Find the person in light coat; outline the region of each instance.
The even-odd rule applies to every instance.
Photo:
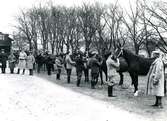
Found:
[[[115,56],[111,54],[108,58],[106,62],[107,68],[108,80],[107,84],[108,82],[108,85],[112,86],[117,80],[118,79],[117,76],[118,76],[117,69],[119,68],[120,62],[119,64],[119,59],[115,57]]]
[[[146,94],[150,95],[154,95],[156,96],[156,100],[154,105],[151,105],[157,107],[162,108],[162,98],[164,95],[164,65],[162,59],[162,55],[160,51],[154,51],[153,54],[154,57],[156,57],[155,61],[152,64],[148,73],[147,91]]]
[[[75,63],[72,59],[72,57],[71,59],[72,53],[70,52],[68,52],[68,54],[65,59],[66,64],[67,78],[67,82],[70,83],[70,78],[73,66],[75,65]]]
[[[33,52],[29,52],[29,56],[28,54],[26,61],[27,67],[28,70],[29,68],[29,75],[33,75],[33,66],[35,62],[35,59],[32,53]]]
[[[20,72],[20,69],[23,69],[23,73],[22,74],[26,73],[25,72],[26,64],[27,55],[23,49],[22,49],[20,53],[19,52],[19,57],[18,70],[17,74],[21,73]]]
[[[60,54],[57,58],[56,56],[55,63],[57,70],[57,72],[56,79],[60,80],[61,70],[63,66],[63,60]]]

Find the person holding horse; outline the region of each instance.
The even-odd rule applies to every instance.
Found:
[[[120,62],[119,64],[119,60],[120,59],[116,58],[116,56],[111,54],[108,58],[106,62],[108,75],[108,82],[107,80],[108,88],[108,96],[113,96],[112,92],[112,88],[115,84],[116,80],[117,82],[117,77],[119,76],[117,72],[118,67],[119,69]]]
[[[147,93],[149,95],[154,95],[156,96],[156,100],[154,105],[152,105],[152,106],[160,108],[164,108],[162,106],[162,98],[164,95],[164,65],[162,59],[162,52],[158,51],[153,51],[153,56],[156,57],[155,61],[152,63],[148,74],[147,90],[146,94]]]

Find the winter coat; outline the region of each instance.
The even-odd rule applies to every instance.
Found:
[[[116,78],[118,75],[117,71],[115,71],[119,68],[120,62],[119,64],[119,59],[116,60],[116,61],[112,59],[112,56],[109,56],[106,62],[107,68],[107,73],[109,78],[112,78],[112,81],[116,80]]]
[[[84,62],[83,58],[78,56],[78,58],[77,56],[75,60],[76,64],[76,71],[78,72],[82,72],[80,71],[84,70],[85,66],[84,68]]]
[[[28,57],[27,55],[27,62],[26,60],[27,68],[28,69],[33,69],[33,66],[35,62],[35,59],[33,55],[29,55]]]
[[[55,67],[56,65],[55,69],[61,69],[63,67],[62,62],[63,60],[62,59],[58,57],[58,58],[55,59]]]
[[[70,56],[71,55],[67,55],[65,59],[66,63],[66,69],[72,69],[72,68],[75,64],[74,60],[73,62],[72,60]]]
[[[152,64],[148,73],[148,79],[147,86],[147,90],[146,94],[151,95],[160,96],[164,96],[164,65],[161,57],[160,57],[156,59]]]
[[[94,74],[98,74],[99,72],[100,66],[100,62],[94,57],[90,58],[88,61],[88,65],[91,69],[91,73]]]
[[[5,53],[1,53],[0,56],[0,60],[3,68],[6,68],[6,62],[8,58],[7,54]]]
[[[11,68],[11,69],[15,67],[16,59],[16,58],[12,53],[10,56],[9,54],[8,60],[9,64],[9,68]]]
[[[24,52],[20,52],[19,56],[19,60],[18,67],[20,69],[25,69],[26,68],[26,64],[27,54]]]

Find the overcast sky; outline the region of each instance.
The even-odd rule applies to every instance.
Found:
[[[15,21],[14,16],[15,16],[19,13],[20,9],[29,8],[40,3],[47,3],[47,1],[52,1],[50,0],[2,0],[0,4],[0,16],[1,14],[0,21],[0,32],[12,34],[13,27],[12,27],[15,23]],[[86,2],[90,1],[88,2],[92,3],[96,1],[98,1],[105,4],[113,3],[117,0],[51,0],[54,1],[54,4],[64,5],[66,6],[81,5],[81,3]],[[127,8],[128,6],[129,0],[118,0],[120,4],[123,8]],[[131,0],[129,1],[133,1],[135,0]]]

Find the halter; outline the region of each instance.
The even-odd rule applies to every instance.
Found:
[[[117,56],[118,59],[123,52],[123,48],[121,48],[121,50]],[[117,49],[116,48],[116,50],[117,50]]]

